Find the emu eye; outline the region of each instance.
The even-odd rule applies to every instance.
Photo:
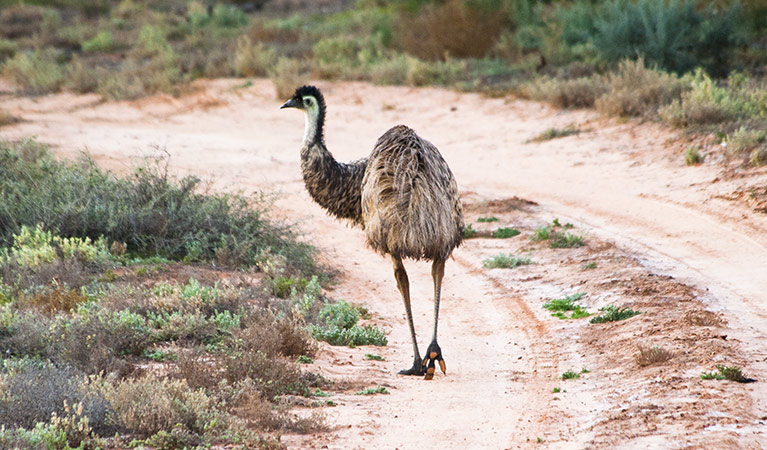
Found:
[[[312,101],[311,98],[306,98],[304,101],[304,102],[306,106],[310,106],[312,105]]]

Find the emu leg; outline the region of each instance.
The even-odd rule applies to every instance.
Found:
[[[411,335],[412,345],[413,343],[414,361],[413,366],[409,369],[401,370],[398,374],[409,375],[420,375],[424,374],[424,369],[421,360],[417,344],[411,309],[409,286],[409,282],[407,273],[400,257],[392,256],[395,278],[404,303],[406,315]]]
[[[445,260],[434,260],[432,267],[432,276],[434,284],[434,325],[432,339],[431,343],[427,349],[426,354],[422,362],[422,366],[426,369],[425,379],[430,381],[433,377],[435,372],[435,363],[438,362],[443,373],[446,373],[446,367],[441,350],[437,342],[437,336],[438,320],[442,280],[444,275]]]

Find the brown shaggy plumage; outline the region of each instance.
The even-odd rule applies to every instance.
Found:
[[[321,91],[312,86],[302,86],[282,107],[296,107],[306,112],[306,126],[301,155],[301,166],[305,185],[312,198],[332,215],[347,220],[365,230],[368,244],[374,251],[392,256],[396,282],[404,302],[414,350],[413,368],[400,372],[404,374],[424,374],[427,380],[433,378],[436,361],[445,372],[445,366],[437,340],[437,330],[441,283],[443,278],[445,261],[462,240],[464,225],[456,181],[447,164],[433,144],[417,135],[412,129],[402,125],[391,128],[379,138],[369,157],[347,164],[337,162],[324,144],[323,130],[326,107]],[[409,281],[402,262],[403,258],[432,261],[432,275],[434,283],[434,334],[425,358],[421,361],[417,345],[410,304]]]
[[[368,160],[362,184],[362,221],[365,226],[368,245],[379,253],[418,260],[445,260],[461,242],[463,235],[462,211],[456,182],[448,166],[434,145],[418,136],[411,128],[401,125],[392,128],[379,138]]]

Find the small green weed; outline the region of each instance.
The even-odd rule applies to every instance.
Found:
[[[305,355],[299,355],[297,359],[297,362],[300,364],[313,364],[314,360],[310,357]]]
[[[472,225],[468,224],[464,229],[463,236],[466,239],[468,239],[476,237],[477,233],[477,231],[473,229]]]
[[[704,158],[699,151],[698,147],[691,146],[686,149],[684,153],[685,163],[687,166],[700,164],[703,162]]]
[[[580,378],[581,374],[573,371],[569,370],[561,374],[561,379],[566,380],[571,379],[575,379]]]
[[[714,379],[719,380],[723,380],[725,379],[724,375],[721,374],[717,372],[703,372],[700,377],[703,380],[710,380]]]
[[[325,392],[320,389],[321,388],[316,388],[314,392],[312,392],[312,395],[315,397],[329,397],[333,395],[332,393]]]
[[[385,394],[389,394],[389,391],[385,388],[387,387],[381,386],[380,385],[374,388],[369,388],[359,391],[355,392],[355,395],[368,395]]]
[[[586,264],[585,264],[582,266],[583,270],[589,270],[596,269],[597,267],[597,263],[595,262],[591,262]]]
[[[587,317],[591,315],[583,306],[575,304],[575,302],[581,299],[586,295],[580,292],[561,298],[556,298],[544,303],[542,307],[550,311],[553,311],[552,316],[562,319],[577,319]],[[570,312],[569,316],[565,313]]]
[[[113,46],[113,38],[112,34],[108,31],[101,31],[93,38],[89,40],[82,43],[82,48],[83,52],[98,52],[109,51]]]
[[[551,224],[555,227],[560,227],[565,229],[569,229],[574,228],[573,224],[568,222],[563,225],[560,222],[558,218],[554,218]]]
[[[368,360],[384,361],[386,359],[381,356],[368,353],[364,355],[365,359]]]
[[[522,232],[518,231],[520,230],[504,227],[496,229],[492,234],[492,237],[502,239],[513,237],[518,235]]]
[[[525,257],[520,257],[509,254],[499,254],[483,261],[483,267],[490,269],[495,268],[515,268],[519,266],[533,264],[532,259]]]
[[[555,387],[554,389],[553,387],[552,393],[560,393],[562,392],[561,388],[557,387]]]
[[[489,217],[479,217],[477,220],[478,223],[484,223],[497,222],[499,219],[497,217],[491,216]]]
[[[550,225],[541,226],[534,230],[531,240],[538,242],[543,241],[549,241],[551,248],[570,248],[579,247],[585,245],[583,237],[578,235],[574,235],[568,232],[557,231],[555,228],[570,229],[575,227],[570,223],[562,225],[556,217]]]
[[[178,359],[178,355],[174,352],[157,349],[145,349],[141,356],[151,359],[157,362],[174,361]]]
[[[535,137],[528,140],[527,142],[541,142],[550,140],[579,134],[582,131],[580,130],[569,127],[562,129],[554,128],[550,128]]]
[[[705,372],[701,375],[701,379],[706,380],[714,379],[719,380],[727,380],[744,383],[753,381],[755,380],[743,376],[742,369],[736,366],[732,366],[716,365],[717,372]]]
[[[599,310],[604,312],[602,315],[592,318],[589,322],[594,324],[624,320],[639,314],[641,314],[641,312],[630,309],[632,308],[625,307],[619,308],[613,305],[607,305]]]
[[[581,372],[582,374],[589,373],[590,373],[590,370],[586,369],[587,368],[582,368]]]
[[[569,248],[580,247],[586,244],[585,243],[582,236],[567,233],[555,232],[550,239],[552,248]]]

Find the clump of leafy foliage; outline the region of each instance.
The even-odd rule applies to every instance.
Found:
[[[602,313],[601,315],[591,318],[589,323],[601,323],[625,320],[642,313],[627,307],[617,307],[613,305],[608,305],[599,309]]]

